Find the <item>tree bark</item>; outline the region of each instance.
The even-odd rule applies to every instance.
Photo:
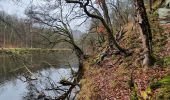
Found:
[[[83,74],[84,76],[83,69],[83,61],[85,57],[84,58],[84,53],[74,42],[74,40],[72,44],[71,44],[75,50],[75,53],[78,58],[79,64],[79,68],[72,83],[72,85],[70,85],[69,89],[63,94],[54,100],[65,100],[69,95],[69,93],[70,95],[72,91],[77,85],[82,78]]]
[[[104,15],[104,19],[108,25],[108,26],[111,30],[112,31],[112,26],[111,22],[108,11],[108,6],[107,8],[106,2],[107,1],[103,0],[102,3],[101,3]],[[108,37],[109,45],[112,50],[113,47],[113,39],[114,41],[113,37],[113,33],[112,35],[113,32],[110,33],[108,33]]]
[[[113,32],[111,28],[108,23],[108,22],[111,23],[108,18],[107,20],[106,18],[106,20],[102,17],[97,15],[91,14],[87,9],[88,3],[89,5],[90,0],[87,0],[86,3],[84,3],[80,1],[66,0],[64,0],[68,3],[76,3],[80,4],[80,8],[81,6],[84,10],[84,11],[87,15],[88,16],[92,18],[93,18],[97,19],[101,21],[104,27],[105,27],[108,34],[109,47],[113,50],[113,44],[117,50],[121,52],[119,53],[122,53],[126,55],[127,55],[126,50],[125,50],[122,48],[120,46],[115,39],[113,35]],[[104,13],[106,14],[105,17],[109,18],[108,15],[109,17],[108,11]],[[109,10],[105,7],[107,7],[106,4],[102,6],[106,9],[104,10]]]
[[[151,57],[152,49],[152,37],[149,21],[147,15],[145,6],[144,5],[144,1],[142,0],[135,0],[135,6],[137,13],[137,18],[139,26],[142,39],[142,43],[144,52],[144,56],[143,65],[145,68],[151,65],[152,63],[152,55]]]
[[[151,14],[153,11],[153,7],[152,9],[153,1],[154,0],[149,0],[150,12]]]

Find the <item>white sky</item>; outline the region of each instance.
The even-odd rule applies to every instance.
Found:
[[[1,12],[2,10],[11,15],[17,15],[19,17],[26,17],[24,13],[25,8],[28,6],[29,2],[29,0],[23,0],[22,3],[15,3],[10,0],[0,0],[0,8]]]
[[[25,10],[28,6],[29,5],[31,0],[21,0],[21,2],[13,2],[10,0],[0,0],[0,11],[4,11],[8,14],[11,15],[15,15],[20,18],[23,18],[27,16],[24,14]],[[80,20],[77,20],[77,22],[74,22],[74,24],[70,26],[73,26],[74,29],[77,30],[77,26],[75,26],[75,23],[78,23],[81,22],[81,18]],[[78,27],[82,30],[80,31],[85,31],[87,28],[86,24],[84,27],[84,25],[80,27]],[[33,0],[34,2],[34,4],[43,3],[42,0]]]

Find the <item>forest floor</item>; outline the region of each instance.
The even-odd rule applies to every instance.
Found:
[[[132,55],[127,57],[119,56],[115,56],[113,55],[109,57],[107,57],[102,61],[98,64],[94,64],[95,61],[98,57],[98,55],[90,58],[85,62],[84,75],[84,76],[80,83],[81,83],[81,90],[78,96],[78,100],[140,100],[138,99],[147,100],[170,100],[170,29],[169,31],[170,26],[168,25],[159,25],[157,20],[157,22],[153,23],[151,27],[152,27],[153,39],[153,46],[154,54],[153,52],[154,60],[155,62],[153,66],[149,67],[147,70],[143,70],[141,57],[142,46],[141,45],[141,38],[139,37],[139,33],[137,29],[135,29],[136,24],[135,26],[133,23],[129,23],[126,27],[127,31],[124,37],[120,43],[122,47],[124,47],[130,49],[133,53]]]

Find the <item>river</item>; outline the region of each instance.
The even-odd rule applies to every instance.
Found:
[[[38,98],[35,96],[38,96],[43,93],[44,94],[51,97],[52,98],[56,97],[62,94],[64,92],[62,91],[54,91],[50,89],[54,87],[58,87],[62,86],[58,83],[61,79],[67,79],[71,80],[71,69],[72,68],[75,72],[77,70],[78,62],[77,64],[78,60],[77,61],[76,57],[72,51],[61,51],[57,52],[47,53],[42,53],[24,54],[18,57],[9,55],[3,54],[0,55],[0,64],[1,62],[0,69],[0,100],[27,100],[35,98]],[[69,87],[60,87],[63,89]],[[69,67],[67,65],[71,66],[71,68]]]

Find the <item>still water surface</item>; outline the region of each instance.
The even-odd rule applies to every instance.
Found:
[[[40,53],[23,55],[19,57],[15,57],[4,54],[0,54],[0,64],[1,62],[0,69],[0,100],[27,100],[27,98],[29,98],[38,91],[40,92],[42,91],[48,96],[56,97],[57,96],[61,94],[59,93],[54,91],[50,91],[46,89],[52,87],[57,86],[61,86],[57,83],[62,79],[68,79],[71,75],[71,71],[70,67],[66,66],[66,65],[70,64],[75,71],[77,70],[77,62],[78,62],[75,55],[70,51],[59,51],[61,52],[56,52],[44,54]],[[25,77],[29,75],[31,79],[35,79],[36,77],[36,80],[31,81],[27,82]],[[25,66],[32,72],[30,76],[30,74],[28,70],[27,71],[25,67],[22,66]]]

